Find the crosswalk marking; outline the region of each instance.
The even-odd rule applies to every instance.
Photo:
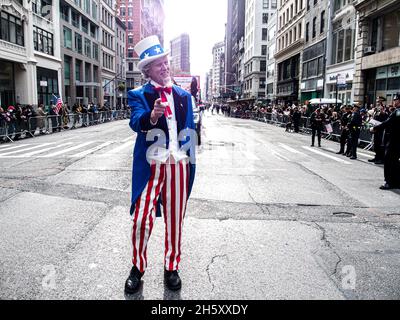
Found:
[[[95,147],[90,149],[74,155],[69,156],[71,157],[83,157],[89,154],[99,150],[103,148],[112,143],[114,143],[111,141],[107,141],[109,142],[105,142]]]
[[[110,155],[115,154],[126,148],[131,147],[129,146],[133,146],[133,145],[132,141],[128,141],[123,144],[103,154],[104,155]]]
[[[69,148],[56,152],[41,156],[38,156],[38,158],[48,158],[56,156],[67,153],[71,151],[72,151],[76,150],[93,143],[93,141],[89,141],[91,142],[86,142],[75,146],[70,148]]]
[[[273,155],[281,160],[289,161],[291,160],[286,157],[282,155],[276,151],[272,149],[271,148],[271,152]]]
[[[295,149],[291,147],[281,143],[279,143],[280,146],[285,149],[291,152],[296,154],[300,154],[306,156],[307,156],[306,154]]]
[[[1,153],[0,157],[5,156],[12,154],[13,154],[30,150],[40,148],[47,145],[51,144],[53,143],[41,143],[43,144],[28,147],[23,149],[20,149],[9,152]],[[5,150],[7,151],[10,149]]]
[[[370,158],[374,158],[374,156],[373,155],[365,154],[367,153],[357,152],[357,154]]]
[[[35,151],[31,152],[22,155],[12,156],[15,158],[27,158],[35,155],[38,154],[51,150],[63,147],[72,144],[72,142],[67,142],[69,143],[66,143],[50,147]]]
[[[301,147],[307,150],[320,155],[328,158],[341,163],[348,164],[352,164],[349,162],[344,160],[327,154],[320,151],[316,150],[311,147],[305,146],[303,146]]]

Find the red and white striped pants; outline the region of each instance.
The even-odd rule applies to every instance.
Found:
[[[165,269],[171,271],[178,270],[181,253],[181,239],[183,223],[186,209],[189,177],[189,165],[187,159],[176,163],[168,162],[164,164],[160,163],[151,163],[151,176],[147,184],[135,205],[135,210],[133,214],[132,239],[133,249],[133,264],[143,273],[147,266],[147,244],[151,234],[155,217],[157,202],[161,194],[162,199],[163,211],[165,226],[165,250],[164,259]]]

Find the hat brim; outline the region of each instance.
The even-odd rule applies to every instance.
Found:
[[[163,53],[159,55],[155,56],[152,56],[142,60],[138,63],[137,67],[141,72],[145,66],[154,61],[161,58],[166,56],[170,54],[170,50],[168,50]]]

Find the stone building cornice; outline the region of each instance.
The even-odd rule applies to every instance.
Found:
[[[10,0],[0,0],[0,10],[2,10],[7,9],[11,14],[15,15],[19,18],[24,21],[28,21],[28,17],[29,13],[28,9],[27,9],[14,1]]]

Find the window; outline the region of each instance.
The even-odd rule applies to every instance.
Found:
[[[77,28],[79,28],[79,14],[77,12],[73,11],[72,12],[72,25]]]
[[[324,32],[325,24],[325,11],[322,11],[321,14],[320,29],[320,33],[323,33]]]
[[[61,17],[64,21],[69,22],[69,7],[66,5],[61,5],[60,7],[60,11]]]
[[[277,7],[277,1],[275,0],[271,0],[271,9],[276,9]]]
[[[129,58],[133,58],[134,53],[133,49],[128,49],[128,56]]]
[[[82,36],[80,34],[76,33],[75,34],[75,51],[81,54],[82,54]]]
[[[265,56],[267,53],[267,46],[266,45],[262,45],[261,48],[261,55]]]
[[[96,3],[93,0],[92,5],[92,16],[94,20],[97,20],[97,14],[98,16],[97,10],[98,12],[98,7]]]
[[[23,24],[21,20],[9,14],[4,11],[1,12],[0,35],[0,39],[9,42],[22,46],[24,46],[24,41]]]
[[[269,9],[269,0],[263,0],[263,9]]]
[[[339,63],[343,61],[344,42],[344,30],[340,30],[338,36],[337,54],[337,63]]]
[[[260,71],[265,72],[266,70],[266,62],[267,61],[263,60],[261,61],[260,62]]]
[[[316,34],[316,23],[317,17],[314,17],[313,20],[313,25],[312,34],[312,38],[315,38]]]
[[[310,41],[309,40],[309,22],[307,22],[306,25],[306,31],[305,29],[306,35],[305,34],[306,37],[306,42]]]
[[[87,30],[89,29],[88,26],[88,20],[84,19],[82,19],[82,31],[84,31],[87,35],[89,31]]]
[[[53,34],[46,31],[35,26],[33,28],[33,32],[34,50],[39,51],[47,54],[52,55],[54,54],[53,45]]]
[[[128,71],[133,71],[133,63],[129,62],[131,63],[128,63]]]
[[[307,11],[311,10],[310,9],[310,1],[312,0],[307,0]]]
[[[84,9],[86,13],[90,14],[90,0],[84,0]]]
[[[400,36],[400,10],[390,12],[383,17],[383,46],[382,50],[385,50],[400,46],[399,40]]]
[[[97,44],[95,43],[94,42],[92,47],[93,51],[93,58],[98,61],[99,59],[99,48]]]
[[[85,38],[85,55],[90,58],[91,58],[91,42],[90,40]]]
[[[63,30],[64,46],[65,48],[72,49],[72,33],[71,29],[68,28],[64,26]]]
[[[268,38],[268,30],[267,28],[263,28],[262,31],[262,40],[267,40]]]
[[[79,81],[83,80],[81,78],[81,71],[82,61],[78,60],[76,60],[75,67],[75,80]]]
[[[128,36],[128,44],[133,44],[134,40],[133,41],[133,36],[129,35],[131,36]]]
[[[90,82],[91,80],[91,64],[89,63],[85,63],[85,80],[86,82]]]
[[[267,24],[268,22],[268,13],[263,13],[262,16],[262,22],[263,24]]]
[[[265,77],[261,77],[260,79],[259,86],[260,89],[265,89],[266,87],[266,79]]]
[[[120,15],[121,17],[126,16],[126,8],[124,7],[120,7],[119,11],[120,9]]]
[[[69,81],[68,82],[67,84],[66,82],[64,83],[69,85],[70,76],[71,68],[71,58],[67,56],[64,56],[64,79]]]

